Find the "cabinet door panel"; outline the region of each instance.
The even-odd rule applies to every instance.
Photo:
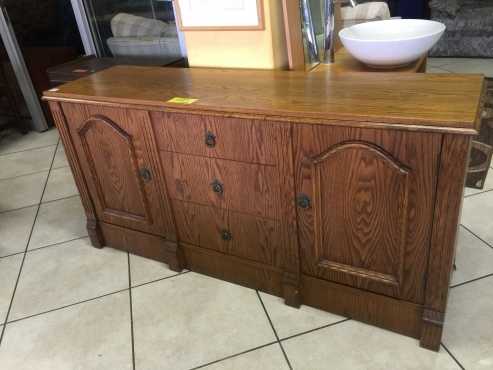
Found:
[[[151,159],[151,152],[145,139],[144,124],[150,124],[148,112],[72,104],[64,104],[63,109],[69,125],[70,131],[99,219],[106,222],[139,230],[168,236],[174,239],[174,231],[169,210],[165,211],[159,191],[158,180],[160,176],[156,162]]]
[[[310,205],[299,203],[298,212],[303,273],[415,302],[421,302],[423,298],[424,282],[431,227],[437,167],[441,138],[439,134],[420,134],[392,131],[311,126],[299,126],[294,129],[296,164],[296,184],[298,195],[305,195],[310,201]]]

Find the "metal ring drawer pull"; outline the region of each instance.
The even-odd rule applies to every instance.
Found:
[[[224,192],[224,186],[220,181],[216,179],[211,183],[212,191],[218,194],[223,194]]]
[[[216,145],[216,137],[213,132],[207,131],[205,135],[205,142],[206,146],[210,148],[214,148]]]
[[[311,200],[309,196],[305,194],[299,194],[297,198],[297,206],[303,209],[307,209],[311,207]]]
[[[228,230],[221,230],[221,236],[222,240],[227,241],[231,241],[232,239],[232,233]]]
[[[142,179],[145,183],[149,182],[152,178],[152,175],[149,169],[145,168],[141,168],[139,171],[139,174]]]

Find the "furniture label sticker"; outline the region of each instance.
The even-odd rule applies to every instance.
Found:
[[[189,98],[179,97],[174,97],[167,101],[169,103],[181,104],[185,104],[188,105],[196,102],[198,99]]]

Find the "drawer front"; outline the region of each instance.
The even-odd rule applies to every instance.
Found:
[[[178,232],[180,241],[225,253],[265,264],[274,265],[276,261],[276,254],[280,240],[280,234],[278,222],[231,211],[179,201],[173,201]]]
[[[269,164],[273,165],[277,163],[277,141],[280,136],[281,126],[277,124],[254,120],[234,118],[228,118],[164,112],[153,112],[151,114],[158,145],[161,150],[217,158],[228,159],[252,163]]]
[[[165,171],[167,185],[170,197],[177,200],[187,201],[250,214],[255,216],[278,219],[279,215],[278,207],[279,203],[279,183],[276,167],[252,164],[180,154],[169,152],[161,152],[162,161]]]

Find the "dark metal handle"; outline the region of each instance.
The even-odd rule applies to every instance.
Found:
[[[212,191],[218,194],[223,194],[224,192],[224,187],[222,183],[218,180],[216,179],[211,183]]]
[[[311,200],[309,196],[305,194],[299,194],[297,198],[297,203],[299,207],[303,209],[307,209],[311,207]]]
[[[216,137],[213,132],[207,131],[205,137],[205,143],[207,147],[212,148],[216,146]]]
[[[149,169],[145,168],[141,168],[139,171],[140,176],[143,180],[144,182],[148,182],[152,179],[152,175]]]
[[[221,236],[222,240],[227,241],[231,241],[232,239],[232,233],[228,230],[221,230]]]

